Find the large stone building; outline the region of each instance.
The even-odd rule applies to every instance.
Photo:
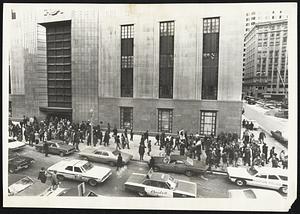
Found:
[[[91,7],[62,7],[54,9],[38,7],[19,6],[12,8],[10,27],[11,42],[10,47],[11,92],[10,97],[13,118],[20,118],[26,115],[41,118],[53,115],[68,117],[77,122],[89,120],[92,114],[94,123],[100,122],[114,124],[119,128],[131,127],[135,130],[164,131],[174,133],[181,129],[202,134],[217,134],[223,131],[240,133],[242,103],[241,101],[242,79],[243,24],[239,10],[235,10],[234,6],[200,5],[95,5]]]
[[[247,95],[264,98],[283,99],[287,95],[288,87],[288,65],[287,42],[287,20],[281,20],[257,23],[248,33],[245,38],[246,46],[244,86]]]

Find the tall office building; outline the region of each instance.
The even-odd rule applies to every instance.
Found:
[[[287,93],[288,87],[288,72],[287,37],[288,33],[287,28],[287,20],[270,21],[258,23],[246,34],[245,39],[246,46],[244,86],[247,95],[264,98],[280,99],[284,98]]]
[[[119,128],[132,128],[136,130],[162,131],[174,133],[181,129],[200,134],[217,134],[223,131],[240,133],[242,103],[241,98],[242,83],[241,78],[243,43],[243,21],[235,19],[242,16],[238,10],[230,13],[223,11],[226,6],[196,5],[192,6],[186,5],[94,5],[93,7],[79,8],[64,7],[53,10],[46,8],[29,8],[25,6],[16,7],[10,21],[11,29],[11,80],[12,92],[10,96],[13,118],[20,118],[26,115],[41,118],[54,115],[71,118],[75,122],[91,120],[115,125]],[[179,11],[188,10],[188,15]],[[92,119],[90,112],[94,112]]]

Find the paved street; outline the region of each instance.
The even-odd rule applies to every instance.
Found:
[[[261,107],[257,105],[250,105],[244,102],[243,106],[244,106],[245,111],[244,115],[249,119],[251,119],[256,120],[259,125],[263,127],[264,127],[264,129],[270,133],[270,131],[274,131],[278,130],[282,132],[283,136],[287,139],[288,139],[288,134],[287,136],[288,128],[288,119],[279,118],[272,116],[267,115],[264,113],[268,111],[266,110]]]
[[[113,169],[113,173],[111,177],[102,184],[99,184],[95,187],[88,186],[86,187],[92,190],[99,195],[112,196],[134,197],[138,196],[134,193],[128,192],[124,190],[124,184],[132,172],[144,173],[148,173],[148,167],[146,163],[137,161],[131,161],[127,167],[123,168],[123,171],[117,173],[115,167],[111,167],[108,165],[97,163],[93,164],[106,167]],[[176,178],[189,181],[197,183],[198,189],[198,197],[203,198],[226,198],[229,189],[237,189],[241,187],[239,187],[229,181],[226,176],[222,175],[207,175],[208,180],[195,176],[189,177],[182,175],[171,173],[169,174]],[[36,179],[38,175],[39,169],[43,166],[47,168],[53,164],[65,158],[78,158],[78,154],[76,153],[66,157],[61,157],[57,155],[49,155],[49,157],[44,157],[44,154],[37,152],[34,147],[26,146],[23,151],[18,152],[23,155],[35,158],[36,162],[32,166],[27,169],[21,170],[17,174],[23,175],[27,175],[31,177]],[[61,184],[62,187],[75,187],[81,182],[70,180],[64,180]]]

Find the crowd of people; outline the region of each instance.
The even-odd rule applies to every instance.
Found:
[[[287,168],[287,156],[283,150],[279,155],[275,152],[275,146],[269,150],[268,146],[264,140],[266,136],[264,132],[260,132],[258,139],[255,139],[254,135],[251,131],[253,125],[243,120],[243,126],[245,129],[241,140],[236,133],[220,133],[216,138],[212,135],[200,136],[197,132],[195,135],[183,130],[178,131],[176,135],[168,135],[164,132],[158,133],[155,137],[155,142],[153,145],[150,139],[148,130],[141,135],[138,151],[141,161],[143,161],[145,154],[151,156],[153,146],[158,146],[164,155],[170,155],[177,150],[180,155],[185,155],[191,158],[204,161],[210,170],[213,167],[221,167],[225,169],[228,166],[239,166],[243,165],[252,166],[254,165],[263,166],[271,162],[272,167],[278,167]],[[114,139],[116,149],[130,149],[130,145],[133,141],[133,129],[127,130],[126,128],[122,133],[118,133],[116,126],[111,130],[109,122],[106,127],[101,129],[100,124],[93,126],[93,138],[91,135],[91,125],[90,121],[83,121],[79,123],[73,123],[69,120],[50,117],[42,121],[38,121],[36,117],[30,118],[24,116],[23,120],[18,124],[13,124],[10,120],[9,125],[9,135],[17,138],[23,141],[22,129],[23,127],[25,140],[31,145],[53,139],[60,139],[68,144],[72,143],[78,151],[80,143],[85,143],[89,146],[103,145],[110,146],[110,138]]]

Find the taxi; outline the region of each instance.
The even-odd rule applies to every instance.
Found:
[[[251,167],[247,168],[235,167],[228,167],[227,170],[228,177],[231,181],[236,183],[239,186],[249,185],[254,186],[272,189],[278,190],[283,193],[287,195],[288,185],[288,175],[287,170],[281,169],[282,168],[260,167]]]
[[[164,197],[168,198],[179,197],[186,197],[197,198],[197,185],[196,183],[180,180],[178,180],[167,174],[154,172],[151,169],[147,174],[133,173],[125,183],[125,190],[136,192],[140,196]]]

